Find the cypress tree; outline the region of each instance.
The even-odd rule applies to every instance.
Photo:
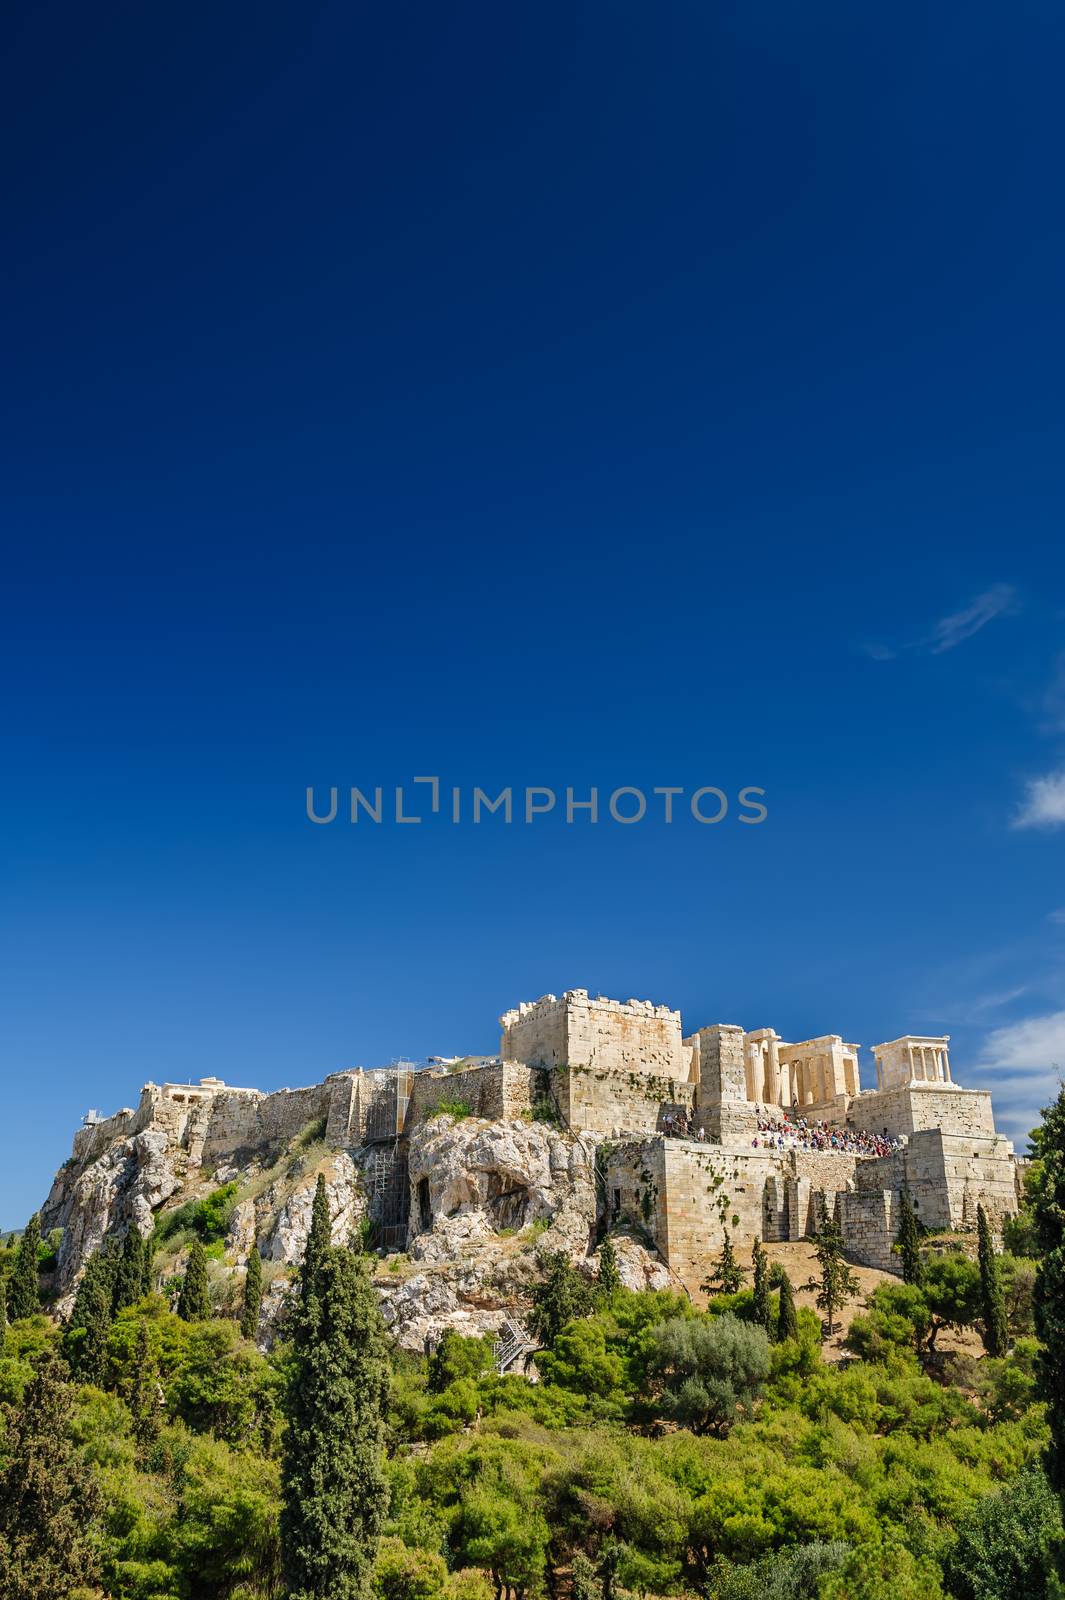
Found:
[[[1042,1342],[1036,1368],[1038,1392],[1047,1405],[1047,1420],[1051,1435],[1047,1458],[1048,1477],[1059,1496],[1065,1495],[1065,1087],[1061,1088],[1054,1103],[1043,1112],[1039,1143],[1042,1176],[1033,1200],[1035,1229],[1042,1256],[1038,1264],[1034,1295],[1036,1333]]]
[[[257,1246],[253,1246],[247,1262],[244,1287],[244,1302],[241,1323],[242,1336],[253,1341],[257,1335],[263,1290],[262,1262],[260,1253]]]
[[[2,1348],[3,1339],[8,1325],[7,1306],[7,1290],[6,1277],[0,1273],[0,1348]]]
[[[101,1504],[95,1478],[70,1439],[71,1396],[64,1365],[50,1352],[41,1359],[18,1407],[5,1407],[4,1461],[0,1473],[0,1592],[6,1600],[67,1600],[71,1593],[96,1581],[99,1566],[94,1534]]]
[[[38,1257],[41,1240],[39,1216],[35,1214],[30,1220],[20,1240],[8,1289],[8,1315],[12,1321],[31,1316],[39,1310],[40,1305]]]
[[[191,1246],[177,1306],[177,1315],[185,1321],[207,1320],[211,1316],[206,1255],[202,1241],[195,1239]]]
[[[711,1295],[716,1293],[729,1294],[736,1293],[742,1286],[745,1273],[736,1260],[729,1230],[724,1229],[722,1253],[715,1264],[714,1269],[701,1286],[704,1293]]]
[[[574,1266],[564,1251],[543,1253],[537,1260],[544,1277],[532,1290],[533,1307],[528,1321],[530,1329],[544,1347],[551,1348],[563,1328],[569,1321],[589,1315],[594,1311],[594,1295],[584,1277]]]
[[[798,1337],[799,1331],[798,1317],[794,1299],[792,1282],[786,1272],[782,1272],[779,1281],[779,1309],[776,1334],[777,1341],[781,1342]]]
[[[988,1354],[994,1357],[1006,1355],[1009,1347],[1009,1337],[1003,1290],[990,1227],[983,1206],[978,1206],[978,1247],[982,1310],[984,1325],[984,1343]]]
[[[600,1291],[604,1296],[609,1296],[619,1287],[621,1282],[615,1246],[608,1235],[603,1241],[599,1253],[599,1268],[598,1283]]]
[[[104,1251],[97,1251],[88,1260],[79,1283],[69,1324],[64,1336],[64,1352],[74,1374],[84,1382],[101,1385],[104,1377],[107,1343],[113,1319],[115,1258]]]
[[[136,1303],[143,1293],[143,1263],[144,1249],[138,1229],[131,1221],[125,1236],[114,1273],[113,1311],[117,1314],[121,1310]]]
[[[142,1265],[140,1298],[152,1292],[153,1282],[153,1260],[156,1240],[154,1232],[142,1241],[141,1267]]]
[[[126,1386],[126,1397],[132,1420],[133,1437],[143,1452],[158,1438],[162,1422],[162,1394],[157,1365],[151,1351],[148,1324],[142,1320],[138,1329],[137,1340]]]
[[[756,1240],[753,1249],[754,1318],[764,1328],[767,1335],[772,1339],[773,1331],[773,1320],[770,1289],[769,1259],[763,1244]]]
[[[364,1600],[387,1505],[387,1488],[383,1470],[384,1414],[390,1376],[380,1312],[364,1259],[350,1251],[327,1246],[323,1254],[314,1253],[310,1238],[304,1264],[304,1301],[294,1319],[292,1372],[287,1399],[288,1424],[282,1463],[282,1560],[287,1600]]]
[[[900,1203],[899,1226],[894,1246],[900,1258],[903,1281],[907,1284],[919,1287],[923,1279],[923,1265],[920,1254],[920,1228],[908,1189],[904,1187],[901,1193]]]
[[[312,1207],[311,1222],[301,1272],[301,1299],[305,1306],[308,1300],[318,1266],[331,1246],[331,1223],[328,1196],[323,1174],[318,1174]]]
[[[839,1218],[839,1201],[837,1196],[833,1217],[829,1218],[824,1191],[819,1195],[819,1230],[815,1237],[815,1251],[821,1271],[821,1277],[809,1286],[817,1289],[817,1305],[825,1314],[827,1325],[826,1331],[829,1337],[835,1332],[835,1313],[851,1298],[859,1292],[859,1282],[850,1270],[843,1255],[843,1238]]]

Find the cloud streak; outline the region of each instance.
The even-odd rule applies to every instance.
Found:
[[[1065,825],[1065,769],[1029,780],[1024,798],[1012,821],[1013,829],[1048,829]],[[1057,914],[1053,914],[1053,920],[1058,920]]]
[[[927,655],[937,655],[951,651],[976,634],[996,618],[1017,610],[1017,592],[1013,585],[1001,583],[992,586],[974,597],[968,605],[937,620],[928,632],[916,639],[895,647],[878,644],[867,645],[866,654],[875,660],[888,661],[908,652]]]

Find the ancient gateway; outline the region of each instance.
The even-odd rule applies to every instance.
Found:
[[[739,1249],[764,1240],[802,1239],[815,1227],[817,1196],[838,1202],[847,1249],[856,1262],[890,1269],[901,1192],[908,1188],[921,1220],[930,1228],[973,1231],[980,1204],[996,1224],[1017,1208],[1018,1166],[1011,1144],[995,1131],[990,1093],[961,1087],[952,1079],[948,1038],[908,1035],[874,1047],[875,1087],[861,1088],[858,1046],[832,1034],[790,1043],[771,1029],[716,1023],[684,1036],[679,1011],[647,1001],[618,1002],[577,989],[504,1012],[499,1055],[415,1070],[409,1065],[337,1072],[315,1086],[266,1094],[207,1078],[194,1085],[145,1085],[138,1107],[86,1123],[44,1209],[45,1222],[64,1226],[60,1284],[69,1286],[88,1253],[108,1231],[134,1225],[146,1233],[160,1204],[174,1203],[212,1175],[239,1174],[313,1124],[342,1179],[344,1216],[368,1215],[381,1245],[427,1259],[445,1234],[462,1251],[461,1212],[475,1210],[506,1232],[550,1211],[563,1180],[588,1252],[605,1223],[628,1224],[680,1277],[691,1281],[730,1230]],[[290,1259],[296,1206],[310,1207],[306,1195],[291,1197],[272,1221],[247,1208],[251,1238],[269,1228],[274,1259]],[[531,1187],[519,1168],[494,1168],[470,1143],[476,1133],[480,1143],[542,1149],[542,1174]],[[463,1118],[466,1168],[441,1180],[434,1142],[449,1108]],[[482,1139],[472,1119],[487,1119]]]

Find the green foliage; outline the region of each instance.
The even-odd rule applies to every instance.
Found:
[[[137,1341],[126,1384],[126,1399],[131,1418],[131,1433],[142,1451],[155,1442],[161,1430],[163,1411],[163,1395],[157,1364],[152,1353],[148,1324],[142,1321],[138,1329]]]
[[[937,1335],[945,1326],[957,1329],[974,1325],[981,1314],[980,1273],[976,1263],[960,1252],[934,1256],[926,1263],[921,1291],[932,1319],[927,1341],[930,1351],[934,1346]]]
[[[1039,1254],[1038,1233],[1033,1208],[1026,1204],[1021,1206],[1017,1213],[1006,1218],[1003,1225],[1003,1245],[1005,1250],[1015,1257],[1036,1258]]]
[[[161,1243],[174,1239],[176,1235],[191,1230],[206,1244],[223,1239],[229,1227],[240,1188],[236,1182],[230,1182],[197,1201],[189,1201],[157,1218],[154,1243]]]
[[[1009,1347],[1009,1334],[1003,1289],[998,1268],[998,1262],[987,1217],[983,1206],[978,1206],[979,1267],[981,1308],[984,1328],[983,1337],[988,1354],[995,1357],[1004,1355]]]
[[[980,1500],[959,1525],[957,1542],[946,1562],[945,1575],[948,1592],[958,1600],[1059,1600],[1063,1590],[1055,1573],[1061,1558],[1062,1526],[1060,1506],[1042,1471],[1030,1468],[999,1493]]]
[[[590,1314],[594,1308],[594,1295],[589,1285],[564,1252],[547,1252],[538,1258],[543,1279],[532,1290],[532,1310],[529,1321],[530,1330],[544,1347],[551,1348],[563,1327],[574,1318]]]
[[[848,1553],[848,1546],[841,1541],[801,1544],[775,1553],[742,1566],[718,1559],[710,1575],[708,1594],[711,1600],[806,1600],[817,1592],[818,1580],[842,1567]]]
[[[780,1342],[797,1338],[799,1331],[798,1319],[791,1280],[786,1272],[781,1271],[779,1275],[779,1300],[776,1339]]]
[[[837,1216],[829,1217],[824,1192],[819,1195],[819,1227],[814,1239],[815,1252],[820,1270],[820,1278],[809,1285],[817,1290],[816,1305],[825,1314],[827,1335],[831,1336],[835,1330],[834,1320],[836,1312],[859,1292],[859,1283],[844,1259],[842,1230]]]
[[[303,1269],[301,1306],[295,1320],[292,1369],[287,1398],[288,1427],[284,1441],[282,1533],[283,1568],[289,1600],[360,1600],[366,1593],[387,1506],[387,1489],[383,1471],[384,1415],[390,1380],[380,1312],[363,1257],[322,1243],[322,1206],[324,1187],[320,1182]]]
[[[42,1357],[19,1405],[5,1407],[3,1461],[0,1471],[0,1591],[7,1600],[68,1600],[76,1585],[90,1584],[97,1575],[98,1563],[94,1535],[101,1504],[95,1478],[76,1450],[70,1437],[71,1395],[63,1365],[53,1353]],[[36,1245],[32,1256],[36,1273]]]
[[[428,1112],[428,1117],[433,1118],[446,1115],[451,1117],[457,1121],[465,1119],[472,1115],[472,1108],[467,1101],[457,1098],[444,1098]]]
[[[446,1329],[429,1360],[428,1373],[428,1388],[435,1393],[441,1393],[454,1383],[467,1378],[476,1379],[493,1369],[492,1341],[488,1338],[463,1336],[452,1329]]]
[[[657,1390],[661,1413],[697,1432],[727,1432],[741,1407],[750,1411],[769,1373],[769,1342],[764,1330],[727,1315],[714,1318],[673,1319],[655,1327],[647,1367],[648,1376]]]
[[[64,1336],[63,1346],[64,1354],[73,1374],[85,1382],[100,1384],[103,1375],[108,1339],[113,1316],[116,1257],[108,1252],[98,1251],[87,1260],[76,1294],[69,1325]]]
[[[903,1187],[900,1201],[899,1225],[895,1241],[894,1248],[900,1259],[900,1266],[904,1284],[920,1286],[923,1276],[923,1264],[920,1252],[921,1230],[908,1188]]]
[[[729,1230],[725,1228],[721,1255],[714,1264],[713,1269],[701,1286],[703,1292],[708,1295],[718,1294],[734,1294],[742,1287],[745,1272],[737,1262]]]
[[[189,1322],[208,1319],[211,1314],[206,1253],[203,1244],[198,1238],[191,1245],[177,1305],[177,1314],[183,1320]]]
[[[247,1261],[244,1284],[244,1295],[241,1322],[241,1332],[246,1339],[254,1340],[257,1334],[263,1293],[262,1259],[258,1247],[253,1245]]]
[[[921,1348],[931,1332],[932,1318],[923,1290],[918,1285],[885,1283],[878,1286],[867,1302],[866,1312],[853,1318],[844,1343],[847,1349],[863,1360],[874,1362],[886,1361],[894,1353],[904,1352],[912,1354]]]
[[[760,1241],[755,1241],[753,1248],[753,1311],[754,1319],[764,1330],[767,1336],[772,1338],[774,1330],[774,1321],[770,1290],[770,1278],[768,1254]]]
[[[1033,1135],[1040,1167],[1037,1179],[1030,1176],[1028,1190],[1031,1196],[1037,1241],[1041,1254],[1034,1295],[1036,1331],[1043,1345],[1037,1369],[1039,1391],[1046,1404],[1051,1437],[1047,1461],[1049,1479],[1059,1496],[1065,1494],[1065,1086],[1061,1087],[1054,1103],[1045,1110],[1038,1136]]]
[[[599,1250],[598,1288],[603,1296],[609,1296],[621,1285],[616,1248],[608,1234],[603,1240]]]
[[[40,1307],[39,1264],[39,1253],[41,1237],[39,1216],[34,1213],[20,1239],[7,1288],[7,1313],[9,1320],[13,1321],[34,1315]]]
[[[144,1260],[145,1251],[139,1232],[131,1223],[128,1228],[112,1274],[112,1310],[117,1312],[136,1303],[144,1292],[145,1265]]]

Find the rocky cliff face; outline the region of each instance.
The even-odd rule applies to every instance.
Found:
[[[363,1174],[370,1152],[356,1147],[329,1147],[322,1118],[310,1122],[291,1137],[227,1150],[216,1143],[207,1163],[202,1142],[170,1117],[157,1126],[149,1116],[136,1133],[117,1127],[110,1140],[97,1140],[59,1171],[42,1214],[42,1225],[63,1230],[55,1285],[61,1314],[69,1308],[84,1262],[110,1238],[122,1237],[128,1227],[163,1236],[156,1255],[157,1284],[164,1289],[181,1270],[196,1221],[196,1204],[211,1197],[221,1234],[211,1263],[212,1295],[222,1309],[239,1303],[242,1268],[256,1243],[266,1266],[262,1336],[267,1340],[283,1308],[305,1245],[318,1174],[326,1179],[334,1242],[341,1244],[360,1231],[369,1213]],[[576,1136],[532,1120],[496,1121],[439,1115],[419,1124],[408,1141],[410,1218],[407,1250],[382,1257],[375,1278],[386,1321],[402,1345],[419,1351],[446,1327],[474,1333],[490,1332],[527,1306],[542,1250],[561,1250],[592,1274],[597,1270],[595,1158],[599,1135]],[[633,1287],[664,1286],[672,1281],[669,1271],[635,1239],[623,1238],[617,1242],[623,1279]]]

